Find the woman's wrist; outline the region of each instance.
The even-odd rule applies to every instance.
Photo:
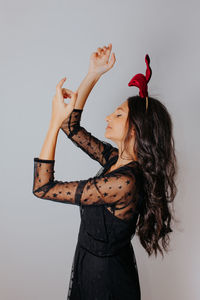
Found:
[[[88,77],[90,79],[92,79],[96,81],[99,80],[99,77],[100,79],[101,75],[95,72],[88,71],[87,75],[85,76]]]
[[[57,122],[51,119],[51,122],[50,120],[48,131],[55,132],[55,133],[59,131],[60,127],[60,124]]]

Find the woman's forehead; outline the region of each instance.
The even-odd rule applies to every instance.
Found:
[[[126,112],[128,109],[128,102],[126,99],[121,105],[117,106],[117,109],[120,108],[124,109]]]
[[[128,112],[129,108],[128,107],[128,102],[126,99],[125,101],[120,104],[122,105],[119,104],[115,109],[115,111],[120,110],[125,111],[123,112]]]

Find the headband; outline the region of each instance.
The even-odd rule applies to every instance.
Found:
[[[152,71],[150,67],[150,59],[148,54],[146,54],[145,59],[146,64],[147,68],[146,71],[146,76],[140,73],[135,75],[130,81],[128,84],[128,86],[135,86],[139,88],[139,96],[142,98],[146,98],[146,110],[147,112],[148,104],[148,88],[147,84],[149,81],[151,77],[152,73]]]

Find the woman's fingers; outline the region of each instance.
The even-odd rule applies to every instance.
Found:
[[[69,98],[71,99],[69,103],[67,103],[71,105],[70,106],[74,107],[75,105],[76,100],[78,95],[78,91],[76,91],[74,92],[69,89],[63,88],[62,89],[62,90],[64,98]]]
[[[110,55],[112,48],[112,44],[110,43],[107,48],[106,51],[105,55],[106,55],[108,59],[110,57]]]
[[[89,72],[95,72],[101,75],[111,68],[112,68],[115,62],[115,56],[113,52],[111,56],[112,46],[112,45],[110,42],[106,48],[105,44],[102,48],[98,47],[96,52],[93,52],[90,58]]]
[[[71,90],[64,88],[62,88],[63,95],[66,99],[67,98],[69,97],[70,99],[73,93]]]
[[[68,104],[64,104],[68,113],[71,113],[73,109],[74,109],[78,94],[78,91],[74,92],[72,92],[71,98]]]
[[[56,86],[56,91],[58,95],[58,96],[62,97],[63,96],[62,93],[62,87],[66,79],[66,77],[64,77],[64,78],[60,80],[60,81]]]
[[[98,55],[101,55],[103,53],[103,49],[99,47],[97,50]]]
[[[97,52],[95,52],[99,55],[103,55],[102,54],[107,56],[108,57],[109,57],[112,49],[112,45],[111,42],[108,46],[107,48],[104,44],[104,47],[100,48],[100,47],[97,48]]]
[[[105,51],[109,48],[104,45],[104,47],[100,48],[99,46],[97,49],[98,54],[101,54],[105,52]]]
[[[112,68],[116,60],[115,55],[115,53],[112,53],[111,58],[108,64],[108,70]]]
[[[112,44],[110,43],[108,47],[108,49],[109,55],[112,49]]]
[[[61,88],[64,83],[66,79],[66,77],[64,77],[64,78],[60,80],[56,87],[56,89],[59,89],[57,90],[61,89]]]

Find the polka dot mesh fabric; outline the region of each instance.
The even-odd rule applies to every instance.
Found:
[[[54,173],[55,160],[47,160],[36,157],[34,159],[34,174],[33,193],[36,197],[49,200],[81,206],[84,205],[105,205],[110,207],[114,206],[116,210],[121,209],[118,214],[121,219],[129,219],[135,211],[135,207],[137,204],[138,198],[136,190],[136,181],[134,173],[132,171],[132,166],[135,162],[131,162],[108,173],[98,176],[91,177],[85,180],[67,181],[63,181],[55,180]],[[62,129],[73,142],[91,157],[99,162],[103,166],[105,166],[109,160],[115,156],[118,149],[114,147],[110,144],[100,140],[93,136],[80,125],[80,117],[83,110],[74,109],[69,117],[62,123]]]
[[[118,154],[118,148],[112,146],[111,144],[101,140],[94,136],[82,126],[80,126],[80,122],[83,110],[81,109],[74,109],[70,115],[63,122],[61,126],[61,130],[66,134],[71,141],[88,155],[93,159],[97,161],[103,166],[106,164],[109,159]]]
[[[34,160],[34,174],[33,193],[36,197],[49,200],[77,205],[104,205],[111,206],[115,205],[116,208],[120,208],[121,210],[120,214],[122,218],[128,218],[134,211],[135,204],[137,203],[137,199],[135,179],[130,167],[122,167],[105,175],[102,175],[98,177],[91,177],[85,180],[69,181],[63,181],[55,180],[54,177],[55,170],[54,169],[55,161],[36,158]]]

